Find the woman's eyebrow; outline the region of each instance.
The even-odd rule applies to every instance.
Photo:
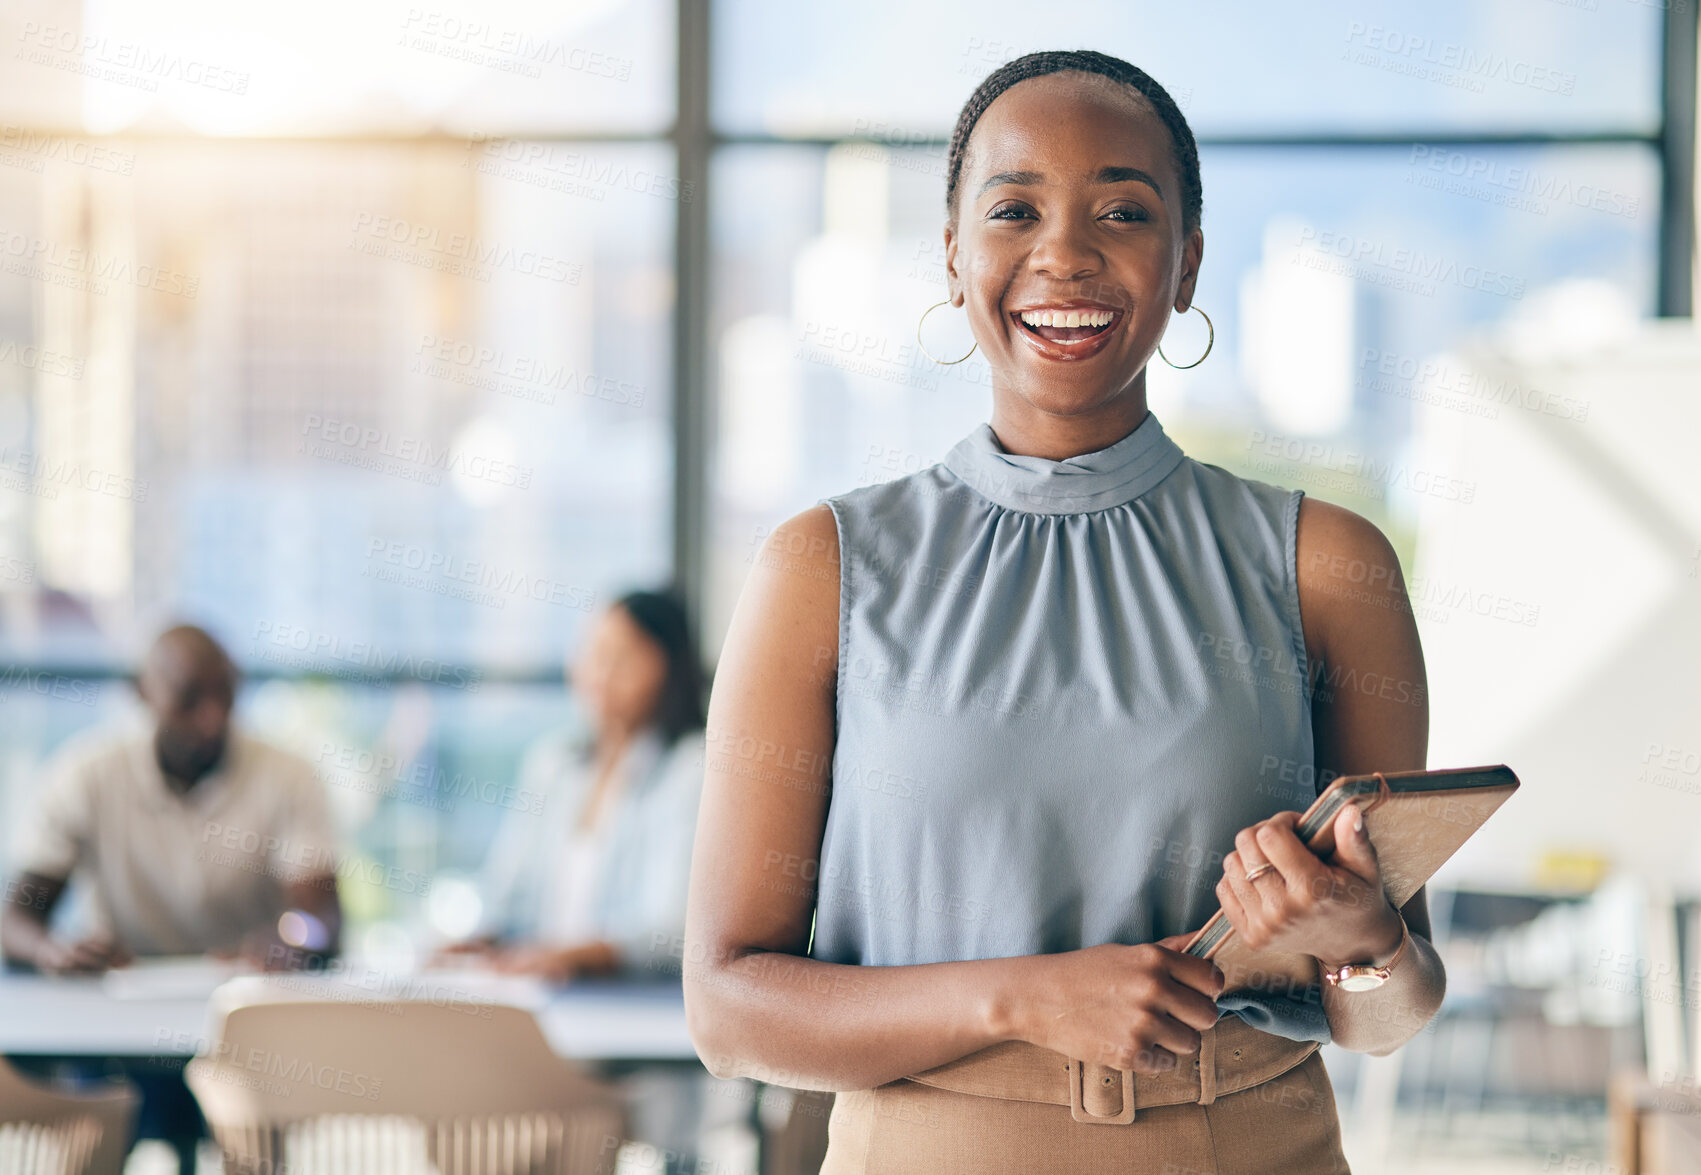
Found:
[[[1133,181],[1147,184],[1162,202],[1163,196],[1160,185],[1151,175],[1138,168],[1126,166],[1105,166],[1094,177],[1094,183],[1107,184]],[[1034,171],[1005,171],[990,176],[979,188],[976,193],[977,197],[992,188],[1003,184],[1024,185],[1034,185],[1044,182],[1044,175]]]
[[[993,174],[980,186],[976,193],[977,197],[992,188],[1004,184],[1031,185],[1043,182],[1043,177],[1040,173],[1032,171],[1007,171]]]
[[[1096,183],[1105,184],[1132,181],[1144,183],[1150,187],[1161,202],[1164,198],[1160,186],[1152,176],[1140,169],[1126,166],[1108,166],[1100,170],[1096,177]]]

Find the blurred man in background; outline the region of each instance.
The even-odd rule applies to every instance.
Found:
[[[201,628],[179,625],[157,637],[135,682],[151,720],[143,730],[81,739],[58,755],[45,789],[35,833],[22,845],[22,868],[0,913],[0,950],[7,960],[51,973],[96,972],[140,956],[239,955],[266,969],[308,965],[336,951],[342,918],[336,890],[336,848],[323,789],[308,761],[249,736],[231,723],[238,673],[226,652]],[[73,940],[51,931],[51,916],[74,875],[91,888],[95,928]]]
[[[93,973],[145,956],[234,955],[269,970],[303,967],[328,958],[338,947],[341,913],[336,887],[336,847],[323,788],[308,761],[252,737],[231,723],[239,672],[225,651],[201,628],[180,625],[160,634],[145,658],[135,684],[150,719],[141,730],[95,733],[64,748],[50,769],[35,831],[22,847],[22,869],[0,914],[0,950],[7,960],[53,974]],[[101,1075],[127,1077],[143,1095],[134,1137],[163,1139],[174,1149],[182,1175],[195,1170],[195,1149],[206,1128],[182,1077],[183,1059],[146,1058],[54,1064],[37,1075],[85,1080]],[[95,927],[74,938],[59,937],[49,923],[73,876],[90,888]]]

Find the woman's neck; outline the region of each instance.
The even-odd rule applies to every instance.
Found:
[[[599,730],[593,744],[593,757],[599,767],[608,767],[618,762],[624,755],[636,737],[636,732],[634,728],[623,726],[616,727],[610,726]]]
[[[1136,385],[1093,412],[1065,415],[1043,411],[1016,393],[996,391],[990,425],[1001,448],[1008,454],[1038,457],[1058,461],[1108,448],[1138,428],[1148,414],[1142,374]]]

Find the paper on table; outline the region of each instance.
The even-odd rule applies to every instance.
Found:
[[[241,975],[219,992],[219,1002],[233,1006],[248,1002],[322,999],[365,1002],[429,1002],[439,1004],[497,1004],[533,1008],[544,1006],[551,998],[552,987],[536,977],[492,974],[457,970],[392,970],[335,960],[322,970]]]

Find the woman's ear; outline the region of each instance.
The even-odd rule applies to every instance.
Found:
[[[953,224],[947,222],[944,228],[945,258],[944,266],[948,289],[948,299],[953,306],[960,306],[962,302],[961,287],[962,283],[956,265],[958,238]]]
[[[1181,270],[1177,296],[1174,306],[1177,313],[1186,313],[1191,307],[1203,252],[1203,237],[1202,228],[1195,228],[1183,243],[1181,254]]]

